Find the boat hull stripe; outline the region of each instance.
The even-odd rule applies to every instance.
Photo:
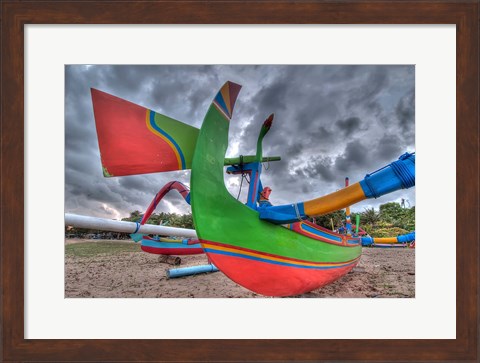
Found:
[[[226,246],[219,243],[201,240],[201,242],[204,248],[211,253],[221,253],[239,257],[250,258],[266,262],[272,262],[285,264],[290,266],[307,267],[305,266],[318,267],[327,267],[325,266],[335,267],[346,266],[356,261],[360,258],[358,257],[352,260],[339,262],[318,262],[308,261],[280,256],[258,251],[251,250],[239,247]]]
[[[344,267],[357,263],[357,259],[352,262],[332,265],[328,264],[307,264],[305,263],[303,264],[283,261],[275,259],[268,259],[257,256],[220,250],[205,248],[206,253],[211,253],[224,255],[244,258],[257,261],[285,266],[302,268],[313,269],[332,269]]]

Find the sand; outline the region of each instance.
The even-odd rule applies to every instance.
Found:
[[[72,298],[140,298],[265,298],[238,285],[219,272],[203,274],[172,279],[167,278],[166,271],[174,267],[161,261],[160,256],[142,252],[139,248],[131,252],[101,253],[86,257],[65,255],[65,298]],[[335,282],[322,288],[294,297],[299,298],[323,298],[327,297],[344,298],[415,298],[415,250],[407,248],[397,249],[384,249],[364,248],[360,262],[352,271]],[[181,256],[181,267],[207,264],[207,259],[205,255]],[[85,242],[85,240],[67,240],[67,244]],[[133,243],[130,241],[116,241],[120,243]],[[88,242],[97,243],[98,239]]]

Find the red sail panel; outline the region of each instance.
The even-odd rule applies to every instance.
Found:
[[[103,171],[105,177],[152,173],[165,171],[180,170],[185,168],[185,161],[182,165],[182,155],[175,140],[156,126],[155,119],[155,112],[125,100],[95,89],[91,89],[92,98]],[[181,122],[170,119],[175,122]]]

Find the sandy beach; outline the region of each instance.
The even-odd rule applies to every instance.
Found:
[[[176,267],[161,261],[161,256],[142,252],[139,246],[130,241],[109,241],[68,239],[66,243],[65,270],[65,298],[72,298],[202,298],[266,298],[236,284],[220,272],[210,273],[171,279],[167,278],[166,270]],[[384,249],[364,248],[360,262],[352,271],[335,282],[322,288],[294,297],[299,298],[415,298],[415,250],[407,248],[395,249]],[[192,256],[181,256],[181,267],[208,264],[205,254]]]

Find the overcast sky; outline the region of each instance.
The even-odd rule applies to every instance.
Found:
[[[157,191],[168,181],[177,180],[189,185],[190,171],[183,171],[108,178],[103,178],[90,93],[90,88],[95,88],[122,98],[199,128],[210,104],[217,91],[228,80],[242,85],[230,127],[228,156],[254,154],[257,136],[262,123],[270,113],[275,113],[274,125],[264,140],[264,156],[282,156],[282,161],[263,166],[262,185],[272,187],[271,202],[276,205],[312,199],[342,188],[347,175],[353,183],[397,158],[406,151],[415,152],[415,66],[348,66],[326,65],[302,66],[252,65],[178,66],[68,65],[66,69],[65,131],[65,206],[66,212],[117,219],[126,217],[134,210],[145,211]],[[367,207],[376,207],[387,202],[408,199],[411,205],[415,205],[415,187],[352,205],[352,211],[362,211]],[[158,207],[157,211],[188,213],[191,209],[176,192],[170,192]],[[227,187],[236,198],[239,190],[240,177],[225,177]],[[242,195],[246,195],[247,188],[244,184]]]

